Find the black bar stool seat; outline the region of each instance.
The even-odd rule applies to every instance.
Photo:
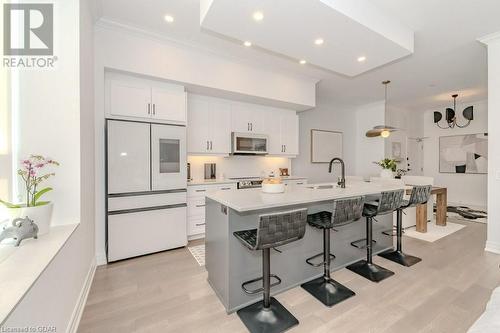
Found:
[[[406,267],[410,267],[421,261],[422,259],[411,255],[405,254],[402,250],[402,236],[403,232],[402,223],[402,218],[403,210],[412,207],[422,204],[426,204],[430,197],[432,189],[432,185],[425,185],[423,186],[413,186],[409,200],[403,200],[402,205],[397,210],[397,223],[396,230],[397,242],[396,249],[379,254],[379,256],[397,263]]]
[[[308,224],[323,231],[323,252],[310,258],[306,259],[306,263],[315,267],[323,266],[324,269],[323,276],[303,284],[300,286],[325,305],[330,307],[343,301],[355,295],[353,291],[331,278],[330,271],[330,265],[335,256],[330,253],[330,230],[334,228],[346,225],[357,221],[361,218],[364,198],[362,197],[354,197],[354,198],[334,200],[332,212],[324,211],[312,214],[307,216]],[[323,262],[315,264],[311,261],[319,256],[323,256]]]
[[[302,239],[305,233],[307,220],[307,209],[301,209],[290,211],[270,214],[260,215],[258,228],[256,229],[237,231],[232,234],[246,247],[251,250],[262,250],[262,277],[256,278],[242,283],[242,288],[246,294],[255,294],[263,291],[263,300],[245,307],[237,311],[238,315],[247,328],[252,333],[279,333],[287,330],[294,326],[299,324],[298,320],[280,303],[274,297],[270,297],[270,288],[281,283],[281,278],[270,273],[270,249],[275,247],[280,246]],[[251,290],[246,287],[250,284],[262,280],[262,287]],[[271,278],[278,280],[274,283],[271,283]]]
[[[363,210],[363,216],[366,217],[366,260],[361,260],[346,267],[348,269],[374,282],[379,282],[393,275],[393,272],[378,265],[374,264],[372,260],[373,256],[373,218],[378,215],[391,214],[400,207],[403,200],[404,191],[402,188],[401,190],[387,191],[381,193],[379,200],[372,202],[372,201],[365,203]]]

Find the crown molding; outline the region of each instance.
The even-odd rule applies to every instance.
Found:
[[[500,40],[500,31],[494,33],[486,35],[477,39],[480,42],[486,45],[490,44],[491,42],[498,41]]]

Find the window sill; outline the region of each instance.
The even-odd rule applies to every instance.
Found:
[[[15,247],[7,241],[0,243],[0,284],[1,288],[0,307],[0,325],[4,322],[17,305],[23,298],[67,241],[76,229],[79,224],[71,224],[52,227],[49,233],[38,238],[37,240],[33,239],[24,240],[19,247]]]

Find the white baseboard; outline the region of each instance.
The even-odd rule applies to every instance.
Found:
[[[500,254],[500,243],[489,241],[486,242],[485,251],[497,254]]]
[[[97,266],[107,265],[107,261],[106,254],[104,253],[97,253],[96,256],[96,262]]]
[[[202,234],[199,234],[188,236],[188,241],[196,240],[197,239],[201,239],[205,237],[205,233],[200,233]]]
[[[72,333],[76,333],[82,316],[83,312],[92,283],[96,269],[96,262],[95,257],[91,263],[85,282],[81,291],[76,305],[74,309],[66,332]]]

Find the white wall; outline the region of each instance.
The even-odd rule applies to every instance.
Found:
[[[95,180],[96,196],[96,251],[99,264],[105,264],[105,222],[104,125],[104,77],[105,69],[113,69],[186,84],[188,88],[197,87],[208,88],[203,94],[210,92],[218,93],[216,97],[234,99],[235,95],[253,98],[258,102],[271,104],[275,103],[302,108],[308,108],[315,105],[315,85],[317,80],[283,73],[257,66],[238,62],[196,49],[181,45],[161,37],[129,29],[123,29],[100,23],[95,32],[95,124],[96,176]]]
[[[486,246],[486,250],[491,252],[500,253],[500,206],[498,201],[500,197],[500,131],[497,126],[500,121],[500,32],[499,32],[482,41],[488,45],[488,114],[489,121],[488,126],[489,139],[488,157],[488,230]]]
[[[333,174],[328,174],[328,164],[324,163],[319,164],[311,163],[310,148],[311,143],[310,130],[315,129],[331,130],[343,132],[343,158],[346,164],[346,174],[367,177],[380,174],[380,168],[372,162],[385,158],[384,139],[380,138],[367,138],[365,133],[374,126],[384,124],[385,118],[384,102],[377,102],[355,108],[343,107],[338,107],[329,102],[318,101],[318,107],[308,111],[299,113],[300,143],[300,155],[292,161],[293,172],[298,175],[308,177],[310,182],[319,182],[336,181],[339,174],[339,169]]]
[[[459,124],[464,122],[461,114],[461,110],[470,105],[474,105],[474,119],[469,126],[465,128],[441,129],[436,126],[433,121],[433,111],[437,110],[442,111],[450,104],[446,104],[424,112],[423,116],[424,132],[424,137],[430,137],[424,141],[424,175],[434,177],[434,184],[438,186],[443,186],[448,188],[448,201],[452,204],[459,204],[475,206],[486,208],[487,204],[487,180],[488,176],[485,174],[451,174],[439,172],[439,136],[445,136],[483,133],[488,132],[488,105],[487,101],[478,101],[464,104],[458,103],[457,105]]]
[[[346,166],[346,174],[351,175],[355,175],[356,155],[353,143],[355,140],[355,126],[354,110],[338,107],[329,103],[324,103],[318,100],[318,106],[311,110],[298,113],[299,117],[299,156],[292,160],[292,170],[294,175],[308,177],[309,183],[327,182],[336,181],[339,175],[339,169],[334,168],[334,173],[328,174],[328,164],[322,163],[311,163],[311,129],[319,129],[343,132],[343,156]]]
[[[379,101],[379,102],[368,104],[357,108],[355,112],[355,120],[356,124],[355,131],[355,146],[354,148],[356,152],[356,175],[365,177],[376,176],[380,174],[381,168],[372,162],[379,161],[385,157],[385,139],[381,137],[370,138],[366,137],[366,131],[378,125],[385,125],[385,106],[384,101]]]
[[[57,4],[54,16],[64,31],[65,40],[58,52],[60,63],[55,73],[41,72],[31,72],[31,78],[34,82],[30,84],[30,88],[47,86],[51,88],[44,100],[38,99],[38,115],[31,115],[30,124],[46,116],[51,119],[53,113],[57,114],[67,112],[71,120],[68,124],[58,120],[48,127],[45,135],[52,138],[45,141],[46,146],[49,151],[52,144],[63,146],[68,145],[71,149],[63,159],[74,159],[61,167],[59,172],[65,179],[66,175],[64,168],[73,167],[67,180],[72,185],[71,189],[58,187],[59,195],[54,197],[57,207],[67,200],[76,200],[76,203],[66,202],[69,207],[59,211],[57,216],[71,220],[80,220],[80,225],[5,322],[3,327],[56,326],[57,332],[75,332],[79,314],[82,291],[94,268],[94,202],[93,173],[94,159],[93,132],[94,121],[93,104],[93,23],[90,0],[64,0]],[[35,99],[31,94],[38,94],[40,90],[23,89],[23,98]],[[71,125],[72,133],[67,133],[67,125]],[[29,148],[25,142],[22,147]],[[65,100],[65,93],[70,100]],[[42,148],[36,144],[34,148]],[[79,12],[79,2],[82,8]],[[63,73],[68,77],[62,78]]]

